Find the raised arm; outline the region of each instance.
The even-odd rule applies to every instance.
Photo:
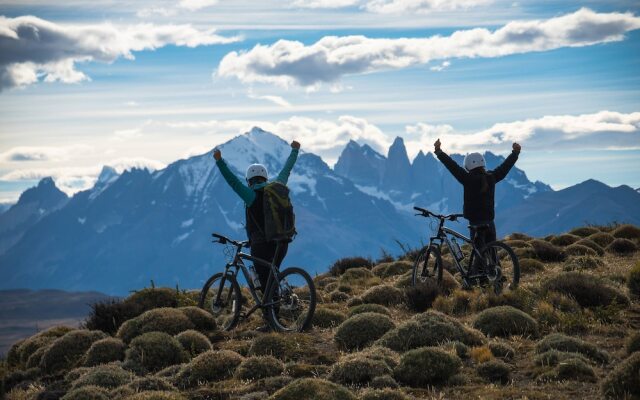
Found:
[[[467,177],[468,173],[465,169],[461,167],[443,151],[441,150],[440,145],[440,140],[438,139],[434,144],[435,149],[435,153],[437,157],[444,165],[449,171],[459,182],[463,184]]]
[[[291,171],[297,159],[299,151],[300,145],[297,141],[293,141],[291,144],[292,149],[290,154],[285,163],[283,168],[277,177],[276,180],[286,185],[288,181]]]
[[[214,159],[216,160],[216,164],[225,180],[236,194],[243,200],[246,205],[250,206],[254,201],[256,196],[254,191],[242,183],[229,168],[225,161],[222,158],[220,150],[216,149],[213,154]]]
[[[512,152],[505,160],[502,164],[492,171],[495,178],[496,182],[503,180],[514,165],[518,158],[521,148],[521,147],[518,143],[514,143],[512,148]]]

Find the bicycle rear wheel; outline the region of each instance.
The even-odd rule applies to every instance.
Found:
[[[442,283],[442,270],[443,266],[442,259],[439,248],[433,245],[428,245],[419,254],[414,263],[412,275],[412,286],[419,285],[429,279],[435,279],[439,285]]]
[[[481,252],[485,270],[488,279],[493,282],[495,294],[501,293],[505,285],[511,290],[515,290],[518,286],[520,277],[520,272],[519,261],[513,250],[509,246],[502,242],[498,241],[494,241],[487,244]]]
[[[278,281],[277,285],[273,285],[268,298],[272,299],[274,305],[269,307],[267,314],[270,324],[275,330],[283,332],[300,332],[309,328],[311,324],[316,305],[316,289],[313,281],[307,272],[300,268],[292,267],[281,271],[278,275]]]
[[[237,324],[240,318],[242,299],[242,295],[237,281],[233,275],[226,275],[222,273],[217,273],[210,278],[203,287],[200,293],[198,306],[203,309],[212,313],[219,327],[226,331],[232,330]]]

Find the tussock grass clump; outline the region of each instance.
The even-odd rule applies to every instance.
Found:
[[[344,387],[323,379],[307,378],[303,378],[294,381],[276,392],[271,396],[270,400],[297,400],[301,399],[310,400],[357,400],[356,396],[352,394],[349,390]]]
[[[335,333],[334,339],[340,348],[349,351],[366,347],[381,337],[387,332],[396,326],[388,316],[378,313],[372,312],[368,312],[355,315],[344,321],[337,329]]]
[[[603,381],[601,386],[601,390],[604,396],[608,398],[622,398],[626,396],[633,398],[640,397],[640,379],[637,378],[640,376],[640,352],[636,352],[616,366]]]
[[[585,256],[573,256],[568,259],[565,263],[563,267],[564,271],[572,271],[576,270],[578,271],[591,270],[605,266],[604,262],[600,259],[592,256],[587,255]]]
[[[177,383],[179,387],[187,388],[196,386],[206,382],[213,382],[226,379],[232,376],[238,367],[244,359],[240,354],[229,350],[212,350],[201,354],[196,357],[189,363],[181,369],[176,378]]]
[[[69,331],[69,332],[58,338],[48,346],[42,357],[40,364],[40,368],[47,373],[58,373],[62,371],[69,370],[77,366],[84,355],[94,342],[107,337],[106,333],[99,331],[79,330]]]
[[[478,314],[473,324],[474,328],[478,329],[488,336],[504,336],[506,337],[514,335],[537,336],[538,332],[538,324],[533,318],[526,313],[520,310],[510,306],[499,306],[484,310]]]
[[[624,224],[626,225],[621,225],[612,231],[611,234],[616,238],[621,238],[633,240],[636,239],[640,239],[640,228],[629,224]]]
[[[380,283],[380,278],[376,277],[369,269],[363,267],[361,268],[356,268],[350,269],[340,276],[338,284],[341,284],[355,286],[368,286],[374,284]]]
[[[515,355],[515,350],[509,345],[505,343],[499,342],[489,342],[488,346],[491,352],[495,357],[500,358],[506,360],[512,360]]]
[[[135,379],[129,383],[124,386],[128,389],[133,393],[141,392],[146,391],[176,391],[177,389],[165,378],[154,376],[147,376]]]
[[[629,270],[627,277],[626,283],[630,293],[633,295],[640,297],[640,263],[638,263]]]
[[[470,358],[476,363],[480,364],[488,361],[494,359],[494,357],[489,347],[485,345],[483,346],[477,346],[472,348],[470,352]]]
[[[575,235],[571,234],[563,234],[556,236],[550,240],[550,243],[557,246],[568,246],[580,240],[580,236]]]
[[[583,238],[574,244],[585,246],[590,248],[596,252],[598,256],[602,256],[606,253],[605,252],[604,248],[592,240],[587,238]]]
[[[544,290],[558,292],[574,298],[582,307],[590,307],[607,306],[613,303],[628,305],[630,300],[620,291],[608,285],[595,276],[589,274],[577,272],[564,272],[544,282],[542,286]]]
[[[361,304],[353,307],[349,309],[348,316],[350,317],[359,314],[367,312],[373,312],[389,316],[391,316],[391,313],[387,307],[377,304],[367,303],[369,304]]]
[[[255,338],[250,346],[248,354],[254,356],[259,356],[268,355],[273,356],[279,359],[284,359],[287,354],[287,343],[285,339],[282,335],[275,333],[269,333],[271,334],[261,335]]]
[[[438,348],[432,347],[422,347],[405,352],[402,356],[399,364],[394,371],[394,375],[397,381],[404,383],[412,387],[427,387],[431,385],[444,382],[452,376],[456,374],[460,368],[461,362],[458,357]]]
[[[590,359],[584,356],[583,354],[575,352],[570,352],[554,350],[548,350],[539,354],[534,357],[534,361],[535,365],[542,366],[548,366],[553,367],[566,360],[571,359],[580,359],[586,363],[590,363]]]
[[[369,385],[372,388],[379,389],[390,388],[394,389],[399,388],[399,385],[394,378],[390,375],[384,375],[377,377],[373,378]]]
[[[599,349],[594,345],[577,338],[558,333],[553,333],[546,336],[536,344],[536,352],[540,354],[550,350],[556,350],[566,352],[580,353],[601,364],[607,364],[609,361],[609,355],[604,351]]]
[[[535,250],[531,245],[530,247],[514,248],[513,247],[514,252],[519,259],[528,259],[526,258],[535,259],[539,258]]]
[[[513,249],[520,248],[532,248],[532,247],[527,241],[521,240],[506,240],[505,243]]]
[[[640,351],[640,332],[635,332],[627,339],[625,347],[626,353],[630,355],[631,354]]]
[[[510,234],[505,237],[505,240],[514,240],[529,241],[533,238],[527,234],[516,232]]]
[[[79,388],[71,390],[62,397],[61,400],[110,400],[109,392],[105,389],[97,386],[84,386]]]
[[[339,276],[343,274],[348,270],[358,268],[364,268],[371,269],[373,266],[371,259],[360,257],[348,257],[337,260],[329,269],[329,273],[334,276]]]
[[[345,314],[335,310],[324,307],[319,307],[315,309],[312,321],[312,325],[319,328],[331,328],[340,325],[346,318]]]
[[[371,303],[378,304],[386,306],[391,306],[399,304],[404,301],[404,296],[403,291],[399,289],[389,285],[379,285],[371,288],[364,292],[361,296],[362,300],[366,303]]]
[[[163,332],[171,335],[175,335],[186,330],[195,329],[195,325],[191,321],[182,311],[174,308],[157,308],[145,312],[139,316],[123,323],[117,333],[117,336],[127,343],[139,335],[149,332]]]
[[[342,291],[335,290],[331,292],[329,297],[331,302],[336,303],[342,303],[347,301],[351,297],[346,293],[342,292]]]
[[[510,366],[503,361],[494,359],[485,362],[478,365],[476,370],[479,376],[490,382],[495,383],[507,384],[510,380]]]
[[[88,386],[96,386],[108,389],[113,389],[126,384],[132,381],[134,377],[132,373],[115,364],[104,364],[92,368],[82,375],[72,383],[72,389]]]
[[[329,375],[329,380],[337,383],[346,384],[364,384],[368,383],[374,378],[380,376],[392,374],[391,368],[383,361],[370,358],[362,354],[356,353],[344,357],[334,364]]]
[[[373,267],[372,271],[375,275],[381,278],[388,278],[394,276],[401,275],[411,270],[413,266],[411,262],[405,261],[396,261],[394,262],[383,263]]]
[[[280,375],[284,370],[284,364],[279,360],[272,356],[252,356],[243,360],[238,367],[235,374],[239,379],[246,380],[253,380]]]
[[[594,227],[584,226],[586,227],[579,227],[572,230],[568,233],[581,237],[587,237],[600,232],[600,230]]]
[[[181,363],[187,360],[188,356],[179,341],[175,338],[163,332],[148,332],[137,337],[132,341],[129,348],[126,352],[125,363],[144,369],[142,370],[152,372],[161,370],[172,365]]]
[[[560,362],[552,369],[538,376],[538,381],[566,381],[570,380],[596,382],[597,380],[596,374],[591,366],[581,358],[567,358]]]
[[[187,398],[181,394],[176,392],[166,391],[150,391],[138,393],[126,398],[125,400],[187,400]]]
[[[285,373],[290,376],[294,378],[309,377],[322,376],[329,372],[329,367],[322,365],[316,365],[291,361],[285,365]]]
[[[215,318],[208,312],[198,307],[192,306],[188,306],[179,308],[179,309],[191,322],[194,325],[195,329],[201,332],[206,332],[215,331],[217,328],[217,324]]]
[[[606,247],[607,252],[619,255],[628,255],[633,253],[638,249],[634,242],[628,239],[621,238],[617,238]]]
[[[183,348],[185,350],[189,353],[192,357],[212,349],[211,341],[203,334],[195,330],[187,330],[175,336],[175,337]]]
[[[609,244],[615,240],[614,236],[609,233],[605,232],[599,232],[591,235],[586,238],[594,242],[600,246],[604,248],[609,245]]]
[[[575,243],[566,247],[564,250],[567,256],[590,256],[594,257],[599,255],[595,250],[590,247],[580,244]]]
[[[408,398],[405,394],[398,390],[387,388],[385,389],[368,389],[363,392],[360,397],[360,400],[407,400]]]
[[[442,292],[440,287],[435,280],[430,279],[405,289],[406,303],[410,310],[417,312],[423,312],[430,308],[435,300]]]
[[[536,255],[536,258],[544,262],[560,262],[565,260],[566,256],[563,250],[559,247],[551,243],[545,241],[543,240],[536,239],[529,241],[534,250]]]
[[[433,302],[433,308],[441,312],[451,315],[464,315],[472,311],[472,303],[478,294],[468,291],[459,289],[452,292],[452,294],[448,296],[440,296]]]
[[[391,349],[395,351],[402,352],[424,346],[435,346],[448,341],[459,341],[468,345],[477,345],[482,343],[484,339],[483,335],[478,331],[467,328],[456,319],[434,310],[430,310],[424,313],[419,314],[395,328],[387,332],[383,337],[378,340],[377,344]]]
[[[7,355],[7,362],[11,367],[20,366],[25,367],[30,357],[35,353],[41,349],[46,349],[50,344],[58,338],[73,330],[74,329],[64,326],[55,326],[19,342],[12,346]],[[42,356],[42,350],[40,355],[40,359]]]
[[[111,362],[124,360],[126,347],[123,341],[117,338],[111,337],[99,340],[93,343],[85,355],[83,363],[85,366],[90,367]]]
[[[537,272],[545,270],[544,269],[544,264],[541,262],[537,260],[528,258],[523,258],[525,259],[520,259],[519,262],[521,272],[526,273],[533,273]]]
[[[337,278],[334,276],[328,275],[330,274],[326,273],[317,276],[313,278],[316,288],[320,289],[324,289],[328,284],[335,283],[337,282]]]

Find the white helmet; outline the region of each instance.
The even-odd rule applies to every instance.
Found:
[[[464,162],[464,166],[467,171],[470,171],[478,167],[485,167],[485,160],[482,154],[478,153],[470,153],[465,157]]]
[[[266,169],[263,165],[259,164],[253,164],[248,167],[248,168],[246,172],[246,180],[248,181],[253,178],[256,177],[263,177],[264,179],[268,179],[268,174]]]

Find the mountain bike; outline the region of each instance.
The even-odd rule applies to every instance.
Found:
[[[415,286],[429,279],[435,279],[438,284],[442,284],[443,262],[441,249],[443,245],[447,246],[451,254],[456,268],[460,274],[463,288],[468,289],[475,285],[482,286],[488,284],[492,285],[496,294],[500,294],[505,284],[512,290],[517,288],[520,277],[519,261],[513,250],[505,243],[498,241],[494,241],[476,246],[471,239],[451,229],[444,226],[445,221],[455,222],[464,215],[460,214],[439,215],[420,207],[414,207],[418,216],[435,218],[439,221],[437,234],[430,238],[429,245],[424,247],[417,256],[413,266],[412,283]],[[469,255],[465,254],[456,239],[470,245]],[[489,228],[488,224],[482,225],[470,225],[469,228],[476,231]],[[469,263],[464,267],[463,262],[466,257]]]
[[[223,330],[230,331],[242,320],[246,319],[257,310],[263,310],[268,323],[274,330],[284,332],[303,331],[310,326],[316,306],[316,289],[313,281],[307,272],[300,268],[292,267],[280,271],[275,264],[242,252],[243,248],[249,247],[249,241],[236,241],[219,234],[213,233],[213,242],[225,245],[225,254],[228,259],[223,272],[216,273],[207,280],[200,293],[198,306],[212,313]],[[268,268],[270,272],[267,282],[261,294],[257,288],[257,277],[251,273],[245,264],[245,260],[252,262],[254,266],[258,264]],[[248,309],[249,302],[245,298],[237,278],[240,270],[246,279],[248,291],[255,304]],[[277,244],[276,255],[279,251],[280,243]]]

